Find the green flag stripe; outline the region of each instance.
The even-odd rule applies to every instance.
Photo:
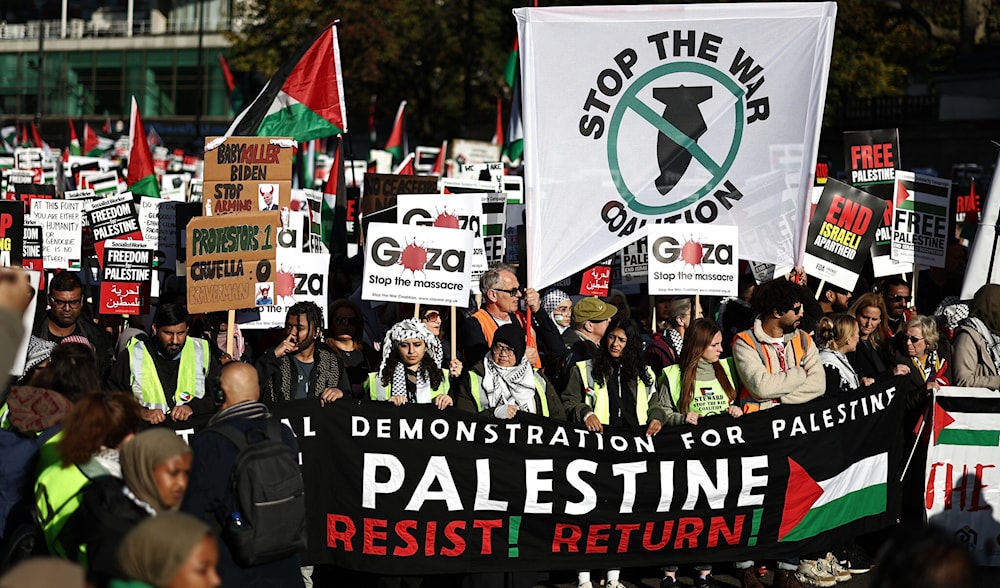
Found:
[[[342,130],[301,103],[295,103],[268,116],[263,119],[257,131],[257,136],[291,136],[300,141],[304,141],[342,134]]]
[[[495,236],[503,234],[503,225],[499,224],[486,224],[482,226],[481,232],[483,236]]]
[[[829,502],[821,507],[811,509],[797,526],[779,541],[784,542],[797,541],[810,538],[837,527],[865,517],[882,513],[886,508],[886,496],[887,490],[886,483],[866,487]]]
[[[159,188],[155,174],[150,174],[129,186],[129,191],[135,194],[144,195],[158,198],[160,197]]]
[[[941,445],[975,446],[996,447],[1000,447],[1000,431],[990,430],[974,430],[952,429],[946,428],[940,432],[936,444]]]

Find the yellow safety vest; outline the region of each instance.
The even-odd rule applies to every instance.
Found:
[[[391,395],[391,384],[383,386],[377,373],[371,372],[364,383],[364,388],[372,400],[383,401],[387,401]],[[438,389],[431,389],[431,400],[442,394],[447,394],[450,388],[449,373],[445,371],[443,374],[443,379]]]
[[[694,394],[688,410],[703,416],[707,416],[723,412],[734,402],[729,399],[722,385],[717,379],[707,381],[696,380],[694,384]],[[682,390],[681,373],[680,365],[676,364],[664,368],[663,374],[666,380],[675,407],[679,410]],[[735,391],[736,387],[733,375],[734,371],[731,358],[721,359],[722,367]]]
[[[485,406],[489,406],[489,401],[487,396],[480,384],[480,377],[474,371],[469,371],[471,393],[476,404],[478,412],[482,412]],[[545,383],[542,377],[537,371],[533,371],[537,395],[540,400],[538,408],[542,416],[549,417],[549,411],[545,389]]]
[[[606,425],[610,423],[610,402],[606,383],[598,385],[594,382],[592,371],[592,360],[578,361],[576,366],[580,373],[582,382],[585,388],[584,400],[590,407],[601,423]],[[641,378],[636,378],[636,411],[639,425],[646,425],[648,418],[648,405],[649,397],[653,391],[653,387],[647,387]],[[651,369],[647,367],[647,372],[651,380],[655,380]]]
[[[41,471],[35,485],[35,495],[36,517],[50,553],[66,558],[68,553],[59,540],[59,535],[68,519],[80,505],[82,497],[81,491],[95,477],[110,474],[97,462],[93,460],[79,466],[65,466],[61,463],[53,464]]]
[[[205,380],[209,366],[209,349],[207,340],[188,336],[180,353],[176,391],[174,395],[174,405],[185,404],[194,398],[203,398],[205,390]],[[158,376],[153,359],[143,342],[133,337],[129,342],[127,347],[131,361],[131,386],[134,395],[145,408],[167,411],[168,407],[164,390]]]

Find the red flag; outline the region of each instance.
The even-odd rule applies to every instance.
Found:
[[[448,141],[443,141],[438,155],[431,171],[431,175],[444,176],[447,147]]]
[[[107,116],[104,125],[102,126],[102,130],[106,135],[110,135],[112,132],[112,127],[110,119],[110,116]]]
[[[409,153],[406,157],[394,171],[394,175],[416,175],[414,166],[415,156],[413,153]]]
[[[496,130],[492,139],[491,143],[502,146],[504,143],[504,124],[502,112],[502,100],[498,96],[497,101]]]
[[[327,180],[323,189],[324,194],[338,195],[343,183],[344,167],[342,141],[338,140],[335,149],[333,162],[329,171]]]
[[[156,176],[147,136],[142,123],[135,97],[133,96],[131,105],[129,158],[126,181],[132,194],[139,194],[158,198],[160,197],[158,181]]]
[[[21,126],[21,147],[28,147],[32,146],[31,141],[28,136],[27,126]]]
[[[403,145],[404,139],[404,113],[406,105],[405,100],[400,103],[391,133],[385,145],[385,151],[392,153],[395,160],[403,158],[405,150]]]
[[[38,130],[36,125],[33,121],[31,124],[32,138],[35,147],[41,148],[44,144],[41,138]]]
[[[223,55],[220,53],[218,57],[222,71],[228,94],[232,94],[235,88],[235,79]]]

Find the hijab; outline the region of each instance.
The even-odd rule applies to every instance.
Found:
[[[151,584],[155,588],[165,588],[200,541],[211,532],[209,526],[189,514],[169,512],[144,519],[125,536],[118,551],[119,564],[122,570],[128,577]]]
[[[535,384],[534,373],[525,355],[526,344],[525,333],[518,325],[508,324],[498,328],[493,337],[494,346],[498,341],[514,349],[515,365],[510,367],[499,366],[494,362],[492,353],[488,353],[484,360],[484,376],[481,385],[487,396],[489,407],[495,409],[494,414],[499,418],[506,418],[506,405],[515,404],[519,411],[535,413]]]
[[[161,500],[153,475],[153,469],[158,465],[173,457],[191,452],[190,448],[171,430],[161,427],[154,427],[138,434],[121,448],[119,452],[123,479],[129,489],[138,498],[146,503],[159,513],[168,510]],[[179,506],[169,510],[176,510]]]

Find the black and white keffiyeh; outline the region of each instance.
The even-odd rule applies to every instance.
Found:
[[[485,374],[481,385],[487,396],[489,407],[494,408],[494,415],[498,418],[507,418],[507,406],[514,403],[520,411],[535,413],[535,386],[534,373],[531,366],[526,357],[522,356],[520,361],[517,365],[510,367],[499,366],[494,362],[491,354],[487,354],[484,360],[484,368]]]
[[[845,354],[827,347],[823,347],[818,351],[823,365],[836,369],[840,376],[840,392],[848,392],[860,388],[860,380],[857,374],[846,358]]]
[[[426,353],[429,354],[435,365],[440,368],[443,360],[443,352],[440,341],[437,337],[433,335],[419,318],[410,318],[397,323],[386,333],[382,347],[382,359],[378,373],[381,377],[392,354],[397,353],[397,348],[400,343],[408,339],[420,339],[424,341],[426,348]],[[393,373],[391,385],[391,396],[407,396],[406,385],[406,371],[403,363],[397,363]],[[425,389],[429,398],[429,376],[424,369],[418,369],[416,378],[417,392],[417,401],[422,396],[421,391]]]

